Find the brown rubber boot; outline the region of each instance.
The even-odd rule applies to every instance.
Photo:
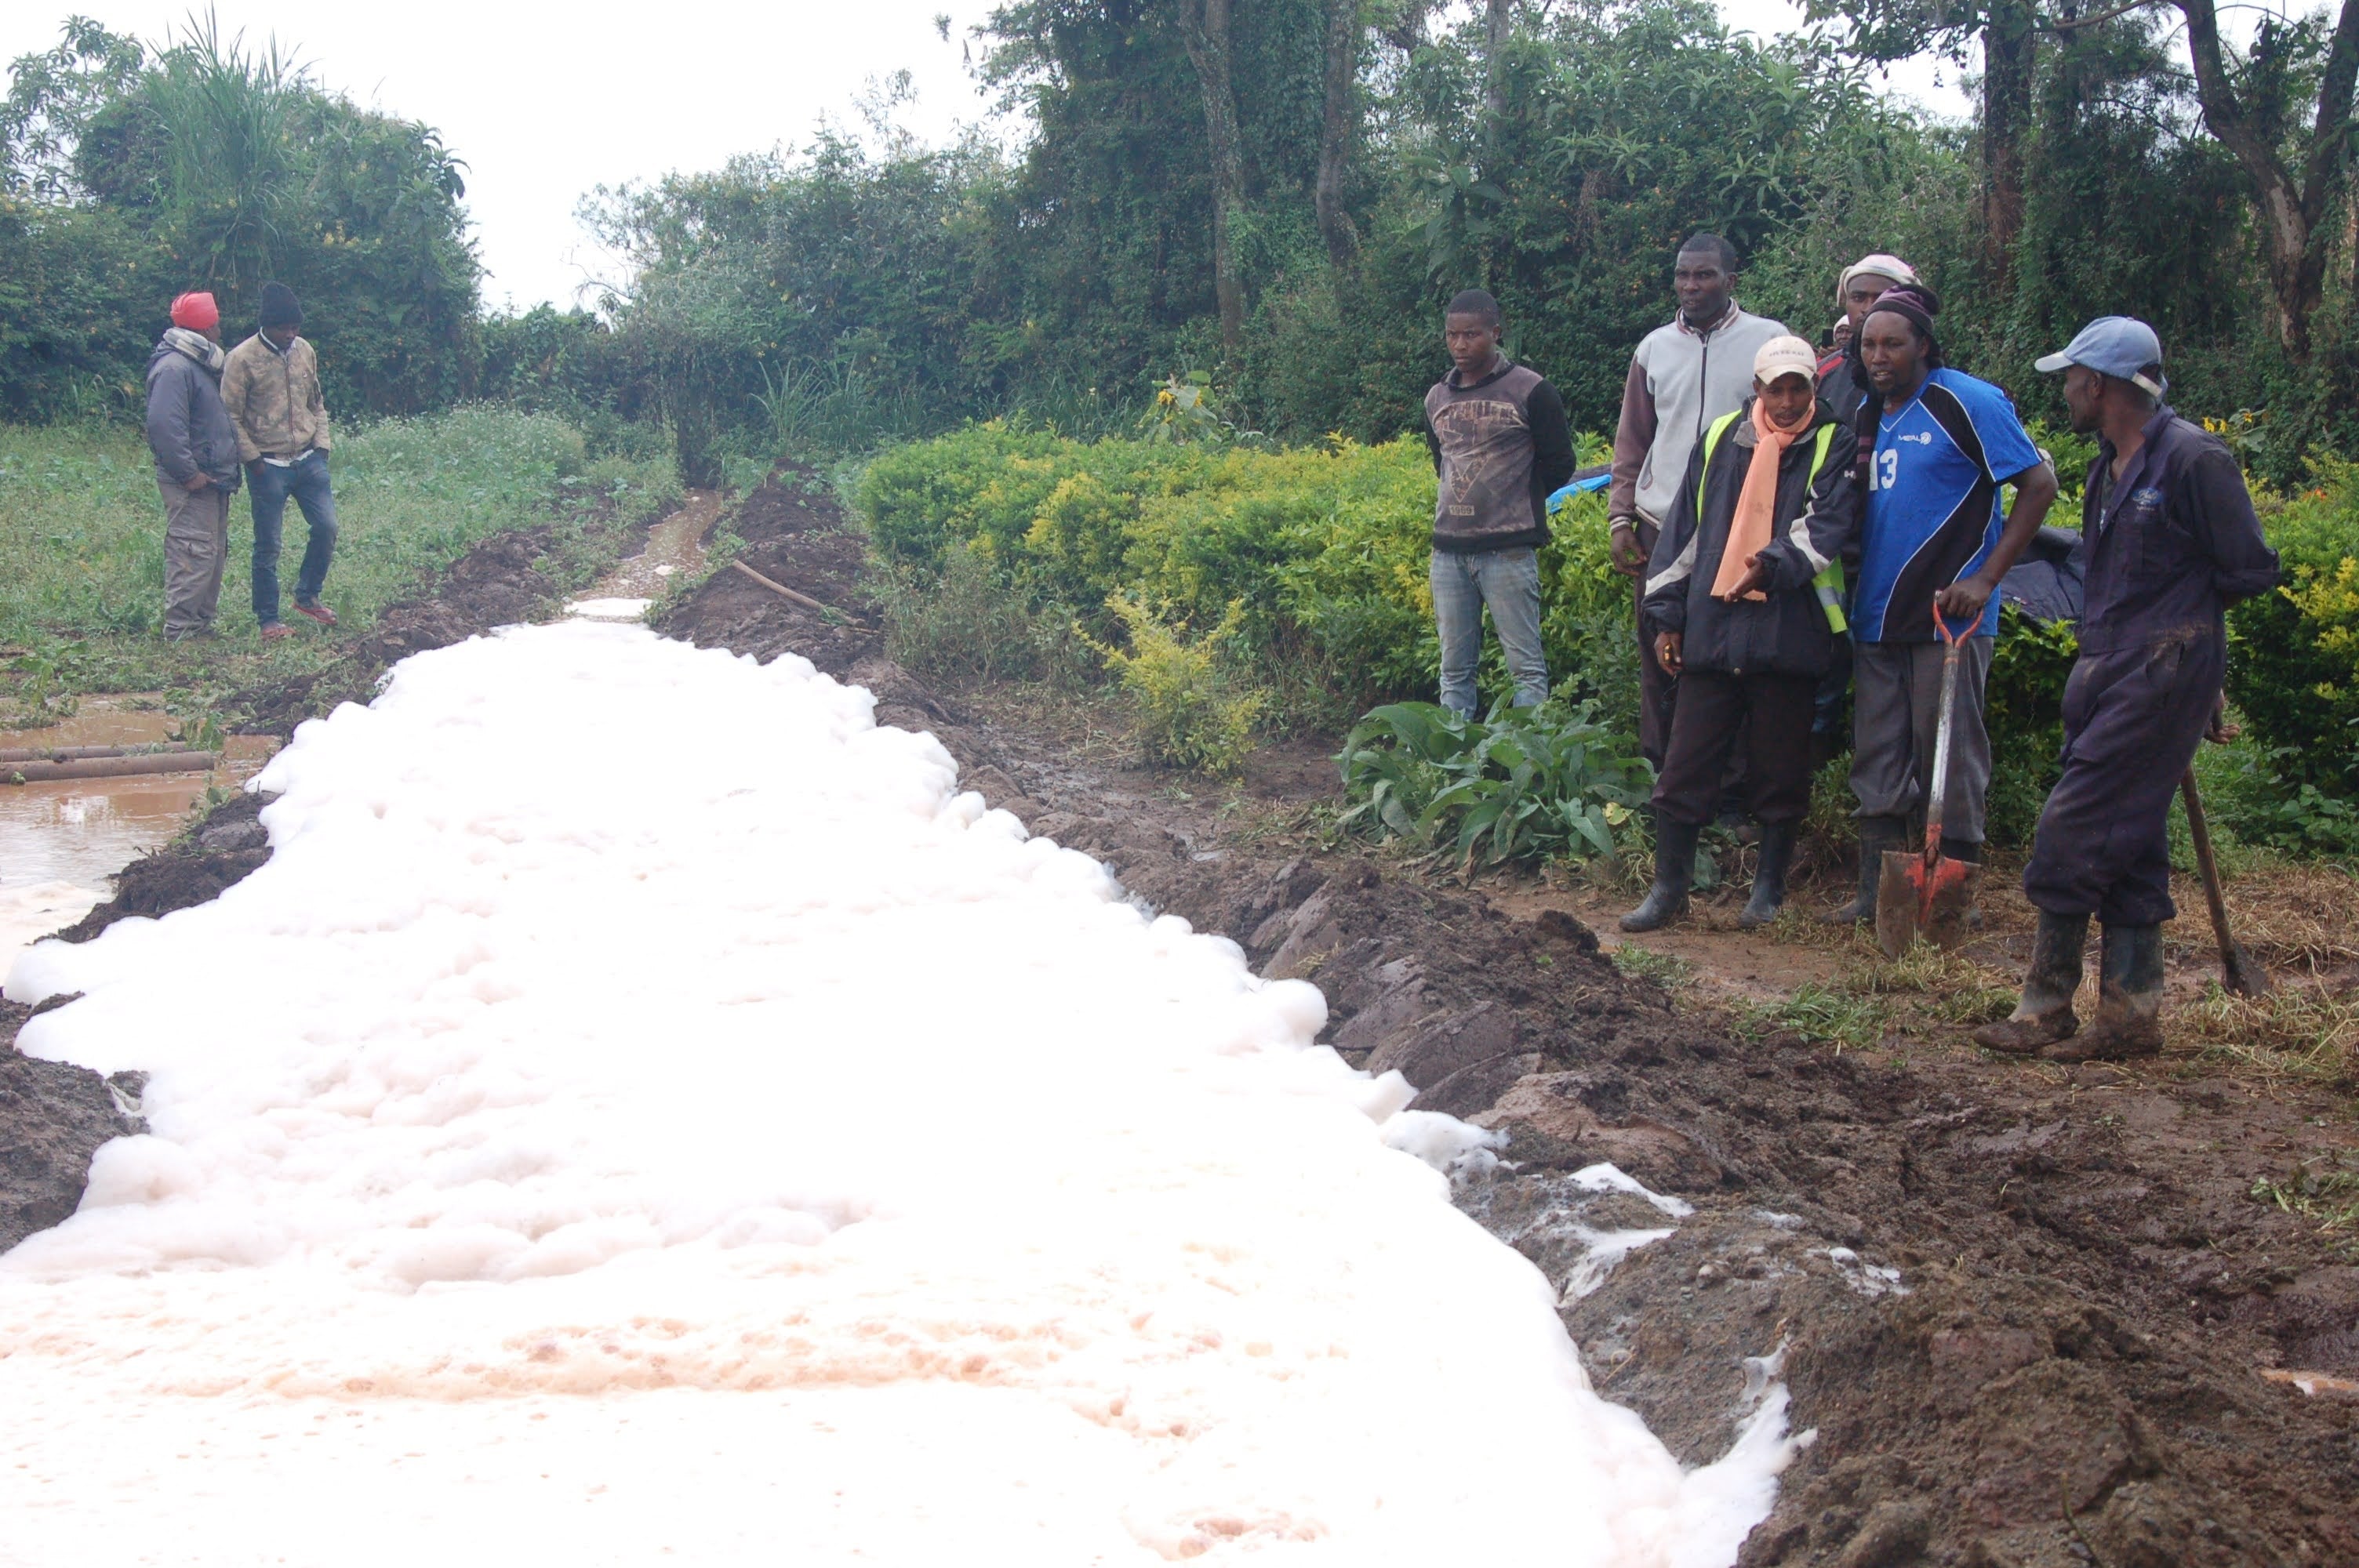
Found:
[[[2157,1054],[2163,1042],[2158,1014],[2163,994],[2163,967],[2160,925],[2104,926],[2100,1001],[2096,1019],[2078,1035],[2048,1047],[2039,1054],[2047,1060],[2066,1063],[2125,1060]]]
[[[2073,1036],[2079,1022],[2071,1004],[2081,983],[2088,916],[2056,915],[2041,911],[2021,1001],[2007,1020],[1977,1029],[1972,1037],[1979,1046],[2006,1054],[2029,1055]]]

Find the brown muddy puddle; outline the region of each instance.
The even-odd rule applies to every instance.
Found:
[[[278,745],[271,737],[234,736],[226,743],[226,766],[211,773],[150,774],[0,786],[0,976],[23,945],[73,922],[106,893],[108,879],[129,861],[171,839],[212,785],[233,789],[261,768]],[[0,730],[0,747],[137,746],[172,741],[181,729],[179,720],[135,695],[85,697],[72,719],[39,729]]]
[[[642,553],[622,562],[582,596],[566,604],[566,614],[592,620],[636,621],[674,578],[692,578],[702,571],[705,558],[703,535],[717,516],[722,498],[718,491],[692,490],[687,492],[680,508],[652,526]]]

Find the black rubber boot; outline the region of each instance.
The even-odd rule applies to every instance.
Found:
[[[1903,848],[1905,820],[1897,817],[1863,817],[1859,819],[1860,868],[1856,899],[1826,916],[1831,923],[1840,925],[1873,924],[1875,915],[1883,852]]]
[[[2029,1055],[2073,1035],[2079,1024],[2071,1005],[2082,980],[2088,921],[2087,915],[2060,915],[2041,911],[2021,1000],[2008,1019],[1974,1031],[1973,1041],[1984,1048],[2008,1054]]]
[[[1763,824],[1760,835],[1757,867],[1747,902],[1738,918],[1739,928],[1753,929],[1774,921],[1786,898],[1786,877],[1795,843],[1797,827],[1796,823]]]
[[[1701,829],[1697,826],[1677,822],[1657,816],[1654,883],[1641,904],[1620,918],[1619,925],[1625,932],[1640,933],[1658,929],[1687,911],[1697,847]]]
[[[2160,925],[2107,925],[2103,927],[2100,1000],[2095,1020],[2077,1035],[2042,1050],[2042,1058],[2060,1062],[2116,1061],[2158,1054],[2162,1043],[2159,1012],[2163,996],[2164,976]]]
[[[1980,865],[1983,860],[1983,845],[1979,842],[1971,842],[1944,835],[1940,840],[1940,852],[1942,857],[1972,865]],[[1979,903],[1969,907],[1962,921],[1969,930],[1980,930],[1984,923]]]

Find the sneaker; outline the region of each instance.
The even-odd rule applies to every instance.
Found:
[[[334,612],[317,601],[307,603],[298,601],[294,607],[297,612],[303,615],[324,627],[332,627],[338,623],[338,619]]]
[[[264,642],[272,642],[293,635],[293,628],[283,622],[271,622],[261,628],[259,635]]]

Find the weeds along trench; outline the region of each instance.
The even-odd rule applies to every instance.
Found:
[[[2329,1563],[2358,1561],[2359,1404],[2330,1386],[2359,1372],[2359,1269],[2306,1214],[2251,1198],[2256,1175],[2290,1176],[2318,1148],[2330,1098],[2298,1084],[2262,1098],[2215,1083],[2097,1068],[2046,1075],[1965,1062],[1897,1062],[1785,1038],[1755,1039],[1608,960],[1584,925],[1556,909],[1516,920],[1486,897],[1298,843],[995,712],[988,692],[946,701],[887,660],[862,577],[863,540],[811,475],[784,469],[724,519],[736,560],[831,607],[813,612],[728,569],[658,611],[668,636],[767,660],[789,652],[875,695],[876,724],[935,734],[971,787],[1043,838],[1097,858],[1137,903],[1234,939],[1244,971],[1318,988],[1327,1042],[1352,1065],[1404,1075],[1422,1109],[1492,1129],[1495,1148],[1451,1143],[1448,1121],[1397,1118],[1390,1133],[1452,1168],[1456,1206],[1535,1263],[1592,1384],[1636,1413],[1684,1466],[1686,1483],[1630,1447],[1623,1479],[1667,1509],[1745,1511],[1744,1487],[1760,1485],[1776,1422],[1810,1433],[1737,1560],[1748,1563]],[[1285,1541],[1344,1477],[1484,1515],[1451,1542],[1522,1541],[1530,1561],[1610,1561],[1642,1528],[1569,1461],[1562,1433],[1529,1424],[1530,1386],[1566,1376],[1556,1362],[1499,1360],[1530,1331],[1486,1319],[1479,1292],[1407,1333],[1444,1368],[1451,1401],[1419,1409],[1454,1436],[1384,1454],[1342,1443],[1322,1471],[1230,1454],[1288,1485],[1205,1505],[1200,1473],[1133,1500],[1122,1544],[1222,1554]],[[687,1298],[606,1334],[553,1337],[452,1304],[484,1287],[427,1284],[434,1329],[354,1358],[327,1327],[305,1339],[295,1386],[242,1407],[286,1424],[321,1411],[352,1454],[422,1448],[389,1420],[391,1391],[433,1381],[446,1400],[488,1379],[519,1439],[554,1389],[687,1389],[832,1362],[854,1321],[817,1284],[781,1340],[713,1347],[750,1328]],[[704,1031],[734,1029],[727,1007],[701,1018],[690,963],[630,1036],[631,1083],[694,1099],[717,1143],[768,1086],[698,1069]],[[984,1323],[971,1304],[991,1271],[945,1284],[938,1339],[866,1341],[883,1357],[974,1353],[977,1384],[1037,1390],[1073,1343],[1041,1353],[1014,1303]],[[530,1232],[517,1216],[472,1211],[469,1238],[429,1258],[377,1215],[310,1215],[343,1267],[462,1280],[514,1265],[495,1231]],[[777,1103],[843,1091],[910,1170],[972,1145],[973,1130],[930,1119],[911,1087],[845,1083],[840,1052],[800,1055]],[[224,1298],[175,1307],[146,1388],[192,1387],[207,1333],[206,1378],[258,1390],[274,1364]],[[957,941],[907,933],[890,957],[847,950],[843,983],[921,1007],[997,983]],[[84,929],[206,899],[267,856],[240,801],[182,849],[174,889],[96,912]],[[17,1293],[0,1311],[82,1390],[120,1385],[102,1340]],[[985,1077],[968,1087],[1002,1116],[992,1158],[1032,1146],[1017,1128],[1087,1099],[1090,1052],[1011,1105]],[[630,1182],[607,1170],[535,1239],[633,1252],[608,1225]],[[797,1240],[760,1227],[842,1224],[815,1177],[809,1191],[757,1195],[747,1258]],[[1167,1444],[1244,1384],[1138,1380]],[[68,1270],[73,1246],[152,1246],[136,1227],[77,1220],[11,1258]],[[872,1359],[866,1376],[911,1395],[894,1429],[973,1419],[962,1400]],[[722,952],[771,918],[735,884],[701,890],[727,918],[675,912]],[[940,1020],[960,1056],[912,1058],[904,1072],[981,1072],[993,1057],[985,1009]],[[159,1208],[180,1173],[162,1160],[103,1171],[112,1206]],[[140,994],[102,943],[44,983],[106,979],[84,1006],[129,1006]],[[312,1481],[242,1414],[207,1440],[283,1479]],[[693,1430],[647,1406],[646,1476],[684,1485],[660,1454]],[[1334,1268],[1381,1278],[1387,1232],[1348,1229]],[[543,957],[492,950],[451,977],[495,989]],[[1247,770],[1266,799],[1317,792],[1317,769]],[[1278,1289],[1248,1249],[1213,1292]],[[76,1286],[125,1322],[153,1305],[89,1280]],[[1384,1317],[1383,1291],[1320,1306],[1337,1322]],[[1112,1474],[1094,1446],[1062,1460],[1083,1493]],[[473,1086],[453,1056],[459,1092],[530,1104],[529,1083]],[[636,975],[592,999],[607,1012],[647,1006]],[[335,1296],[321,1322],[369,1327],[375,1306]],[[1012,1484],[984,1454],[964,1453],[984,1498]],[[550,1294],[571,1321],[597,1323],[612,1303]],[[681,1126],[644,1108],[628,1114],[667,1150]],[[33,1044],[70,1028],[79,1008],[32,1022]],[[137,1081],[117,1080],[108,1114],[139,1107]],[[1341,1534],[1335,1561],[1391,1561]],[[109,938],[116,954],[153,943],[159,925]],[[432,1080],[382,1103],[426,1109]],[[541,1149],[546,1183],[582,1167]],[[1700,1554],[1628,1561],[1727,1561],[1699,1533]],[[800,842],[825,864],[842,830]],[[232,1224],[204,1246],[259,1245]],[[1397,1400],[1431,1388],[1401,1365]],[[1205,1108],[1209,1126],[1244,1108],[1234,1098]],[[679,817],[735,812],[725,795]],[[418,1007],[463,1005],[420,984]],[[1105,1323],[1104,1344],[1152,1334]],[[846,1400],[821,1419],[869,1422]]]

